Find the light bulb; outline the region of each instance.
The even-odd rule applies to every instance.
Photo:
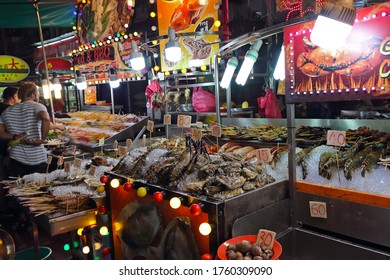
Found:
[[[99,233],[103,236],[108,235],[108,228],[106,226],[102,226],[99,230]]]
[[[285,58],[284,45],[282,45],[280,54],[276,65],[274,71],[273,75],[276,80],[281,80],[282,82],[285,78]]]
[[[257,59],[258,55],[258,53],[250,49],[246,54],[245,57],[244,61],[240,69],[236,79],[236,83],[244,86],[250,73],[254,64]]]
[[[212,229],[210,224],[206,222],[202,223],[199,227],[199,231],[202,235],[206,236],[210,234]]]
[[[223,88],[228,88],[230,84],[230,82],[233,76],[235,70],[238,65],[238,61],[236,57],[233,57],[228,60],[226,69],[225,70],[224,74],[220,83],[220,86]]]
[[[111,180],[110,184],[112,188],[118,188],[120,184],[119,180],[118,179],[115,179]]]
[[[336,50],[342,48],[347,38],[350,33],[355,20],[356,15],[356,11],[352,8],[347,7],[328,3],[322,8],[321,12],[316,21],[311,34],[310,39],[312,43],[322,48],[330,50]]]
[[[176,197],[172,197],[174,198],[171,198],[170,203],[171,208],[176,209],[177,209],[181,206],[181,202],[180,198]]]

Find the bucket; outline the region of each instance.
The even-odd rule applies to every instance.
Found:
[[[15,253],[15,260],[34,260],[36,259],[35,256],[34,248],[32,247]],[[39,258],[40,260],[44,260],[48,258],[51,254],[52,252],[51,248],[42,246],[40,246],[39,249]]]

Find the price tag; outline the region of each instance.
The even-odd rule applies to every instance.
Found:
[[[192,128],[192,136],[193,140],[197,141],[201,139],[202,139],[202,131],[199,129],[194,128],[193,130]]]
[[[118,148],[118,142],[116,139],[113,143],[113,148],[116,149]]]
[[[256,150],[256,156],[259,164],[262,163],[266,163],[271,161],[272,160],[272,156],[269,148],[261,148]]]
[[[105,141],[105,140],[104,136],[103,138],[100,138],[98,144],[99,146],[103,146]]]
[[[147,125],[147,129],[149,132],[153,132],[154,128],[154,122],[150,120],[148,120]]]
[[[64,163],[64,171],[66,172],[70,172],[71,164],[72,163],[68,161]]]
[[[185,115],[178,115],[177,126],[180,127],[187,127],[187,128],[191,126],[191,116]]]
[[[276,234],[276,232],[271,231],[263,229],[260,229],[257,235],[256,241],[255,243],[269,249],[271,249],[273,246]]]
[[[313,201],[309,201],[310,212],[310,216],[312,217],[319,218],[327,219],[327,212],[326,203],[324,202]]]
[[[171,115],[165,114],[164,117],[164,123],[163,121],[164,125],[170,125],[171,123]]]
[[[75,169],[76,168],[80,168],[82,163],[82,160],[78,158],[76,158],[74,162]]]
[[[91,165],[89,169],[89,175],[94,176],[96,171],[96,166],[95,165]]]
[[[132,144],[132,139],[126,139],[126,147],[130,147]]]
[[[127,147],[123,146],[119,146],[118,151],[119,156],[123,157],[127,155]]]
[[[345,131],[329,130],[327,132],[327,145],[338,146],[345,146],[346,140],[346,133]]]
[[[64,158],[65,157],[61,156],[58,158],[57,165],[60,166],[64,163]]]
[[[213,126],[212,127],[212,136],[217,137],[221,137],[221,127],[219,125],[215,125]]]
[[[195,124],[196,127],[199,128],[203,128],[203,122],[197,121]]]
[[[47,161],[48,166],[50,163],[51,165],[52,160],[52,156],[48,156]]]

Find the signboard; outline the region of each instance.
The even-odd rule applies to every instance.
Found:
[[[132,14],[132,9],[129,9],[127,0],[90,0],[87,2],[83,0],[83,5],[78,14],[77,23],[78,36],[81,44],[93,43],[95,41],[104,39],[113,34],[126,32],[125,24],[129,25]],[[134,9],[135,1],[132,1]]]
[[[168,28],[171,27],[175,29],[176,33],[183,33],[209,31],[218,31],[218,27],[213,24],[218,20],[218,0],[199,1],[190,4],[188,0],[181,1],[177,0],[170,1],[164,0],[157,0],[158,24],[159,36],[168,35]],[[191,66],[200,67],[198,66],[209,64],[209,60],[218,52],[218,44],[207,44],[213,43],[220,37],[217,35],[205,35],[203,36],[185,36],[178,38],[182,52],[182,58],[179,62],[175,63],[167,61],[164,54],[165,45],[169,39],[162,40],[160,45],[161,69],[163,71],[185,68],[190,68]],[[196,63],[196,65],[191,64]]]
[[[72,73],[74,72],[70,70],[72,66],[71,62],[69,60],[61,58],[47,58],[47,63],[49,74],[57,73],[58,74],[67,74]],[[42,74],[46,73],[46,71],[44,61],[42,61],[37,65],[37,70]]]
[[[69,55],[72,51],[73,50],[77,48],[78,44],[76,43],[77,39],[76,37],[69,33],[69,37],[60,41],[45,46],[45,54],[47,58],[51,58],[62,57]],[[33,62],[36,64],[40,63],[43,59],[43,55],[42,48],[35,48],[33,54]]]
[[[26,78],[29,74],[30,69],[28,64],[23,60],[19,58],[12,56],[4,55],[0,55],[0,83],[12,83],[20,81]]]
[[[286,100],[291,102],[314,101],[349,100],[383,98],[389,98],[390,79],[390,17],[388,16],[390,9],[389,2],[357,10],[356,21],[344,47],[336,51],[330,51],[316,46],[310,40],[310,34],[315,22],[313,21],[285,28],[284,35],[286,62],[286,80]]]
[[[87,87],[84,91],[84,103],[87,104],[96,104],[97,100],[97,91],[96,86],[87,86]]]

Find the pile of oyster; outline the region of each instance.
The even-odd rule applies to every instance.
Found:
[[[171,147],[158,146],[151,148],[146,147],[132,150],[112,171],[120,175],[130,177],[136,180],[143,180],[148,183],[163,186],[173,190],[177,190],[198,195],[204,195],[218,199],[225,199],[258,188],[275,181],[274,178],[266,173],[263,166],[243,161],[241,157],[235,157],[227,153],[222,153],[217,156],[210,156],[206,153],[202,153],[192,150],[185,146]]]

